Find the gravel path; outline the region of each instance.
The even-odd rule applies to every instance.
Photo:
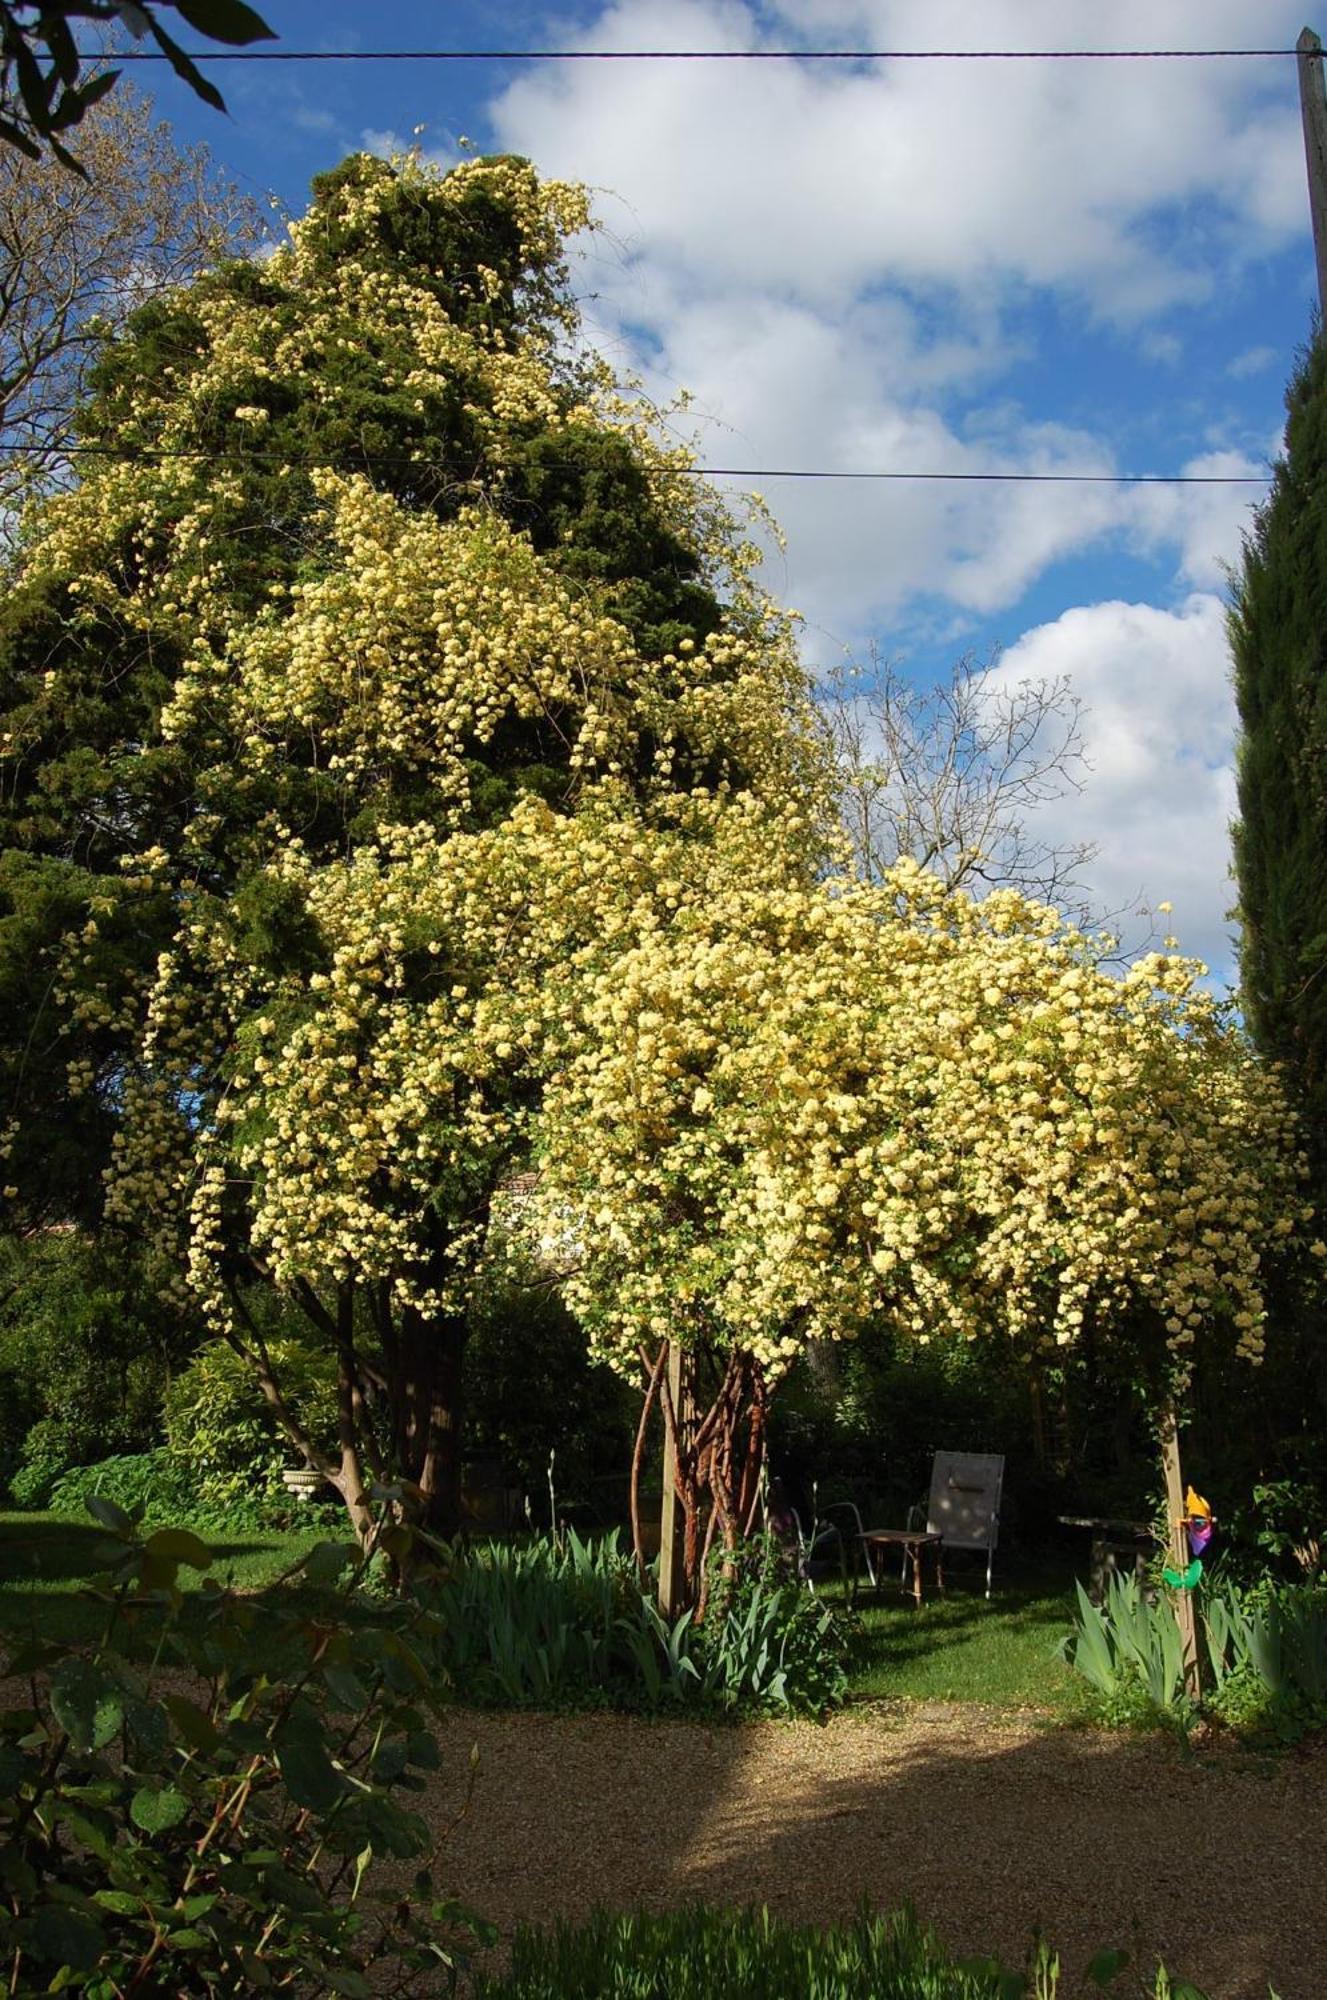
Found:
[[[471,1744],[481,1752],[474,1806],[449,1838],[439,1877],[501,1925],[581,1913],[597,1902],[620,1909],[698,1901],[763,1904],[801,1921],[849,1916],[863,1894],[875,1908],[910,1900],[956,1951],[993,1950],[1016,1964],[1037,1925],[1056,1943],[1075,1978],[1094,1950],[1111,1943],[1166,1962],[1217,2000],[1265,2000],[1270,1979],[1282,2000],[1323,2000],[1327,1993],[1327,1747],[1266,1762],[1231,1753],[1187,1759],[1167,1743],[1039,1727],[1037,1719],[939,1704],[848,1712],[826,1726],[769,1724],[726,1730],[613,1716],[569,1717],[456,1712],[450,1720],[436,1806],[440,1822],[454,1813]]]

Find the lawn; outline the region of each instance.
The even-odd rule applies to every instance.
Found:
[[[919,1610],[889,1581],[879,1594],[860,1589],[855,1608],[865,1628],[865,1647],[851,1678],[854,1697],[975,1702],[997,1706],[1067,1708],[1081,1704],[1081,1685],[1060,1657],[1059,1646],[1071,1624],[1073,1586],[1065,1571],[998,1575],[991,1601],[985,1599],[981,1584],[960,1582],[942,1597],[932,1595]],[[828,1594],[833,1602],[842,1596],[838,1590]]]
[[[950,1700],[1004,1707],[1072,1708],[1080,1690],[1056,1651],[1070,1621],[1070,1581],[1064,1569],[998,1576],[994,1596],[988,1604],[978,1581],[960,1578],[944,1598],[934,1597],[919,1610],[889,1582],[879,1596],[862,1588],[854,1605],[866,1635],[851,1678],[854,1699]],[[38,1513],[0,1513],[0,1640],[11,1646],[33,1635],[79,1643],[92,1640],[103,1626],[104,1608],[84,1593],[116,1545],[91,1521]],[[212,1576],[245,1591],[261,1591],[335,1529],[320,1525],[295,1532],[240,1530],[227,1537],[204,1536],[216,1553]],[[200,1578],[183,1568],[179,1580],[186,1593],[197,1589]],[[822,1592],[831,1605],[843,1602],[843,1590],[837,1585]]]
[[[96,1637],[105,1621],[105,1608],[82,1593],[118,1550],[115,1541],[89,1520],[44,1513],[0,1512],[0,1638],[8,1647],[34,1637],[80,1643]],[[256,1591],[271,1583],[318,1542],[335,1532],[321,1526],[296,1532],[241,1530],[229,1535],[203,1535],[215,1554],[211,1577],[246,1591]],[[198,1590],[201,1575],[182,1566],[178,1581],[185,1594]]]

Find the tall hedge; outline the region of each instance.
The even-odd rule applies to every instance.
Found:
[[[1263,1052],[1290,1066],[1321,1188],[1327,1168],[1327,344],[1320,336],[1305,354],[1288,387],[1286,451],[1275,472],[1272,490],[1247,537],[1229,618],[1241,731],[1238,760],[1239,822],[1234,830],[1243,1004],[1248,1027]]]

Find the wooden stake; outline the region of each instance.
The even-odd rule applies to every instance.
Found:
[[[1161,1439],[1169,1533],[1169,1563],[1173,1571],[1182,1574],[1189,1565],[1190,1555],[1185,1527],[1185,1489],[1181,1467],[1176,1416],[1172,1405],[1167,1404],[1162,1414]],[[1194,1701],[1201,1696],[1201,1676],[1195,1611],[1192,1591],[1183,1588],[1173,1591],[1174,1610],[1180,1634],[1186,1691]]]
[[[1321,314],[1327,320],[1327,93],[1324,88],[1323,47],[1318,35],[1306,25],[1297,41],[1297,62],[1312,224]]]
[[[658,1602],[661,1615],[672,1622],[685,1607],[687,1595],[685,1559],[686,1528],[685,1509],[677,1490],[674,1455],[666,1434],[664,1448],[658,1591]],[[667,1369],[667,1389],[678,1432],[677,1446],[684,1448],[694,1419],[691,1358],[677,1341],[669,1342]]]

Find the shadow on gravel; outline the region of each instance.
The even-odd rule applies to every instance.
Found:
[[[616,1910],[687,1903],[764,1904],[787,1918],[820,1922],[910,1901],[956,1951],[992,1951],[1018,1965],[1037,1927],[1062,1950],[1071,1996],[1091,1955],[1103,1945],[1123,1946],[1149,1967],[1157,1956],[1216,2000],[1266,2000],[1269,1978],[1283,2000],[1323,2000],[1327,1963],[1327,1756],[1322,1749],[1272,1765],[1187,1759],[1166,1742],[1027,1728],[949,1707],[842,1717],[823,1729],[777,1725],[722,1729],[603,1716],[566,1718],[458,1713],[449,1729],[448,1766],[437,1793],[439,1824],[455,1797],[471,1742],[480,1745],[480,1777],[472,1809],[448,1842],[440,1878],[503,1926],[584,1912],[598,1902]]]

